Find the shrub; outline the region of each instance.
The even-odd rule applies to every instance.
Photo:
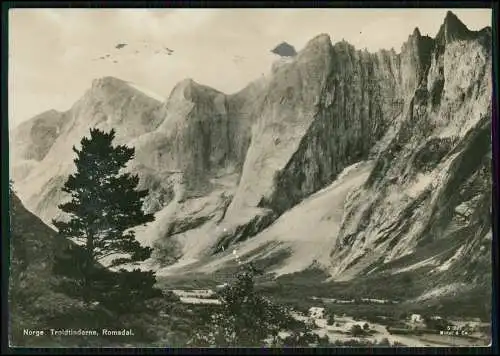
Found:
[[[451,324],[450,323],[450,322],[444,319],[432,319],[428,317],[424,317],[424,321],[427,329],[438,331],[446,330]]]
[[[334,314],[330,314],[328,315],[327,324],[330,325],[334,325],[335,321],[335,319]]]
[[[356,337],[361,336],[363,336],[365,333],[361,326],[358,324],[356,324],[352,326],[350,330],[351,335]]]
[[[389,342],[388,338],[384,338],[377,344],[380,346],[391,346],[390,342]]]
[[[220,347],[243,346],[255,347],[260,346],[302,346],[317,345],[320,341],[318,335],[311,332],[312,326],[296,320],[291,316],[289,308],[275,304],[258,294],[254,288],[254,278],[257,271],[251,266],[242,266],[234,282],[227,285],[224,289],[220,291],[218,297],[221,302],[220,306],[216,311],[206,310],[189,343],[193,346],[216,346]],[[283,331],[290,332],[289,336],[282,338],[278,334]]]

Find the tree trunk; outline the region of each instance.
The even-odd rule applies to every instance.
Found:
[[[84,276],[83,285],[83,299],[85,303],[91,303],[91,288],[92,284],[91,273],[93,265],[94,239],[93,234],[88,233],[87,236],[86,245],[85,250],[86,248],[86,257],[84,262],[83,271],[83,278]]]

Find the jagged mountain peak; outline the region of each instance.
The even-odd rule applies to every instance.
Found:
[[[332,49],[333,47],[331,39],[329,35],[324,33],[316,36],[307,42],[303,49],[299,52],[297,58],[299,63],[307,63],[311,60],[315,61],[319,58],[327,56],[332,53]]]
[[[201,85],[191,78],[185,78],[175,85],[173,92],[179,90],[183,90],[196,88],[200,86],[202,86]]]
[[[294,55],[286,56],[282,55],[272,63],[270,72],[273,76],[277,73],[282,69],[288,67],[287,64],[305,64],[311,61],[315,61],[322,57],[326,54],[330,52],[332,47],[332,43],[328,34],[321,34],[316,36],[310,40]],[[284,41],[280,46],[284,43]]]
[[[445,17],[444,22],[446,24],[458,24],[462,26],[466,27],[461,21],[452,11],[448,10]]]
[[[329,34],[323,33],[322,33],[309,40],[302,51],[300,52],[303,52],[308,51],[312,49],[323,48],[331,48],[332,44],[331,38]]]
[[[451,30],[458,31],[468,31],[468,29],[466,25],[452,12],[448,10],[446,16],[444,20],[444,24],[447,28],[449,32]]]
[[[491,36],[492,32],[492,28],[491,26],[487,26],[483,28],[478,32],[485,34],[483,33],[485,33]]]
[[[49,109],[35,116],[30,120],[25,121],[21,123],[15,128],[14,129],[16,130],[22,127],[26,126],[30,126],[30,127],[36,122],[46,121],[51,119],[57,116],[57,117],[63,113],[59,111],[54,109]]]
[[[452,12],[448,11],[445,17],[444,21],[439,30],[436,39],[440,42],[448,42],[459,39],[463,39],[467,37],[470,33],[470,32],[466,25]]]
[[[92,88],[100,88],[108,86],[113,86],[124,85],[128,84],[124,80],[111,76],[107,76],[99,78],[93,80],[92,83]]]
[[[61,112],[55,109],[50,109],[36,116],[37,117],[39,117],[47,115],[51,115],[60,114]]]
[[[176,84],[171,93],[169,99],[173,100],[181,98],[188,100],[195,100],[196,97],[204,96],[207,97],[212,97],[216,95],[223,95],[223,93],[215,89],[201,84],[197,82],[191,78],[186,78]]]
[[[97,98],[107,100],[106,98],[111,98],[124,95],[127,96],[139,96],[149,100],[153,99],[157,102],[163,102],[164,98],[160,95],[152,92],[139,86],[134,83],[112,76],[107,76],[99,78],[93,80],[91,87],[86,94],[86,98],[94,99]]]
[[[121,95],[125,92],[129,92],[134,95],[137,90],[131,86],[124,80],[114,77],[110,76],[106,76],[93,80],[91,87],[88,91],[86,96],[92,98],[99,97],[97,98],[106,97],[113,97],[117,95]]]
[[[418,46],[423,42],[429,41],[430,40],[434,40],[430,37],[422,34],[419,28],[420,27],[415,27],[411,34],[408,36],[408,40],[402,44],[402,51],[404,51],[403,47],[404,48],[408,46],[408,45],[413,46],[417,45]]]

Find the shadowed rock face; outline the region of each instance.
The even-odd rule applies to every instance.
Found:
[[[470,261],[480,260],[489,253],[483,240],[489,235],[489,220],[475,211],[483,211],[490,187],[488,169],[491,87],[491,30],[471,31],[449,12],[436,37],[422,36],[416,27],[399,52],[383,50],[375,53],[357,50],[346,42],[332,43],[328,35],[322,34],[312,39],[297,55],[276,64],[270,75],[252,83],[235,95],[227,95],[187,79],[178,84],[165,102],[160,103],[114,77],[96,80],[89,92],[66,113],[50,115],[47,132],[61,126],[59,134],[48,134],[39,139],[28,135],[20,129],[13,137],[13,147],[20,162],[13,168],[14,174],[33,151],[40,152],[26,179],[15,182],[26,205],[46,221],[57,215],[56,205],[64,198],[59,191],[72,163],[71,146],[78,143],[90,126],[116,129],[119,141],[136,146],[136,155],[128,170],[139,174],[142,186],[152,190],[146,208],[157,213],[157,221],[138,234],[146,241],[169,240],[164,245],[175,246],[176,260],[183,255],[197,261],[253,237],[259,238],[272,223],[306,199],[314,199],[313,194],[332,184],[343,170],[361,161],[374,161],[365,183],[348,194],[345,200],[337,233],[322,245],[331,247],[331,263],[322,266],[335,278],[350,278],[401,258],[435,258],[443,263],[459,250]],[[33,127],[41,118],[33,118],[25,127]],[[467,211],[467,220],[461,221],[462,211]],[[465,231],[473,225],[477,235]],[[472,157],[480,157],[475,164]]]
[[[63,126],[67,120],[65,120],[64,114],[54,110],[50,110],[39,115],[28,121],[21,124],[13,130],[14,139],[12,141],[12,146],[11,151],[13,160],[30,160],[41,161],[50,149],[53,144],[60,134]]]
[[[20,125],[10,132],[10,142],[9,161],[11,168],[11,179],[17,181],[26,177],[33,168],[44,158],[63,130],[67,120],[64,114],[54,110],[50,110],[41,114],[26,122],[21,123]]]

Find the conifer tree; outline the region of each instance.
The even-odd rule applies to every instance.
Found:
[[[145,214],[142,209],[143,200],[148,194],[148,190],[137,190],[139,179],[137,175],[120,172],[133,157],[136,150],[124,145],[113,146],[115,131],[105,132],[98,129],[90,129],[90,138],[84,137],[81,141],[81,150],[72,147],[77,156],[74,160],[76,172],[69,176],[62,189],[71,195],[71,200],[58,206],[67,215],[67,219],[54,220],[53,223],[61,237],[75,241],[81,248],[72,248],[66,255],[66,261],[61,256],[55,268],[64,274],[72,273],[71,278],[79,280],[78,289],[87,302],[91,299],[92,288],[99,284],[96,279],[109,280],[109,273],[104,277],[104,269],[95,267],[100,265],[107,259],[111,259],[109,267],[115,267],[128,263],[143,261],[151,256],[151,248],[141,246],[131,228],[153,221],[155,217],[151,214]],[[135,272],[134,276],[140,278]]]

